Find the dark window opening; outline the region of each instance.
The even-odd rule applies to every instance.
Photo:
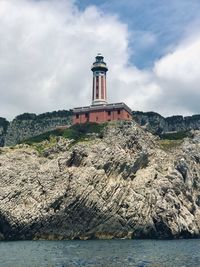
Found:
[[[89,113],[85,113],[85,117],[88,118],[89,118]]]
[[[76,114],[76,119],[79,119],[79,114]]]
[[[127,114],[127,118],[129,118],[129,114]]]
[[[119,111],[118,109],[117,114],[120,114],[120,110]]]
[[[111,114],[111,111],[108,111],[108,116],[112,115]]]

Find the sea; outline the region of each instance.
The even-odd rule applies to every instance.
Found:
[[[0,241],[0,267],[68,267],[85,266],[92,267],[124,267],[128,266],[145,267],[200,267],[200,240],[196,239],[188,240],[167,240],[163,241],[159,240],[100,240],[78,241]]]

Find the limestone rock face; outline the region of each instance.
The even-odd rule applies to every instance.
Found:
[[[4,146],[6,133],[9,123],[5,118],[0,117],[0,147]]]
[[[194,115],[185,117],[181,116],[174,116],[163,118],[160,114],[153,112],[145,112],[133,111],[133,117],[136,122],[151,132],[155,134],[163,134],[169,132],[181,132],[193,130],[200,130],[200,115]]]
[[[4,146],[5,132],[3,127],[1,125],[0,127],[0,147]]]
[[[103,137],[90,139],[75,144],[68,140],[58,139],[57,145],[45,150],[42,157],[38,152],[26,145],[19,145],[13,149],[5,147],[0,149],[0,239],[77,239],[100,238],[163,238],[196,237],[200,236],[200,131],[193,132],[193,137],[185,139],[183,143],[169,150],[161,148],[158,138],[140,128],[135,122],[120,122],[115,124],[111,123],[104,130]]]
[[[55,112],[41,114],[39,115],[27,113],[17,116],[14,120],[10,122],[9,126],[7,128],[6,134],[4,138],[4,145],[8,146],[12,146],[18,144],[19,142],[24,140],[44,133],[50,131],[55,130],[56,127],[64,125],[70,125],[71,123],[71,112],[69,111],[53,111]]]

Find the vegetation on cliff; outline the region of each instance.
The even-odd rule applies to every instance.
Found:
[[[37,115],[33,113],[25,113],[17,116],[14,120],[9,123],[4,118],[0,119],[0,146],[5,146],[3,145],[11,146],[15,145],[23,140],[31,138],[55,130],[57,126],[70,125],[72,121],[72,110],[62,110],[60,111],[47,112],[42,114]],[[155,112],[149,112],[133,111],[133,119],[140,125],[144,128],[151,132],[160,136],[167,134],[170,132],[177,132],[186,133],[191,130],[195,130],[200,129],[200,115],[186,116],[188,117],[178,116],[173,116],[166,118]],[[1,128],[2,124],[4,128],[2,132]]]
[[[65,129],[66,128],[59,128],[55,130],[47,132],[43,134],[24,140],[19,143],[23,144],[27,144],[33,147],[34,148],[42,155],[45,150],[50,148],[54,146],[57,141],[59,137],[61,137],[65,139],[71,140],[71,145],[73,145],[77,143],[78,142],[88,141],[90,139],[94,137],[98,138],[102,138],[103,134],[103,131],[107,124],[106,123],[102,124],[92,123],[86,123],[84,124],[79,124],[73,125]]]
[[[86,123],[84,124],[78,124],[70,126],[66,128],[59,128],[52,131],[47,132],[43,134],[36,136],[30,138],[22,141],[19,143],[25,143],[30,145],[35,143],[39,143],[43,141],[48,140],[48,141],[53,137],[63,137],[65,138],[74,140],[74,142],[79,142],[77,141],[85,140],[92,134],[97,134],[97,136],[101,137],[103,133],[103,130],[107,124],[106,123],[102,124],[92,123]]]
[[[72,110],[60,110],[58,111],[48,112],[37,115],[33,113],[24,113],[17,116],[16,116],[15,120],[33,120],[37,121],[43,119],[61,117],[67,117],[72,116]]]
[[[161,140],[159,142],[161,148],[167,151],[168,150],[174,149],[179,147],[184,141],[184,139],[188,137],[192,138],[193,134],[192,135],[191,131],[186,131],[182,132],[174,132],[163,134],[160,135]]]
[[[43,134],[47,132],[55,130],[58,126],[66,126],[71,124],[71,119],[72,111],[68,111],[62,110],[64,111],[56,111],[49,113],[44,113],[39,115],[27,113],[18,116],[9,124],[6,135],[5,136],[5,145],[10,146],[11,146],[15,145],[19,143],[23,140],[36,136]]]

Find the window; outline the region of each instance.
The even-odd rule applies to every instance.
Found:
[[[85,117],[88,118],[89,118],[89,113],[85,113]]]
[[[129,114],[127,114],[127,118],[129,118]]]
[[[79,119],[79,114],[76,114],[76,119]]]
[[[118,109],[117,114],[120,114],[120,110],[119,111]]]
[[[111,111],[108,111],[108,116],[112,115],[111,114]]]

